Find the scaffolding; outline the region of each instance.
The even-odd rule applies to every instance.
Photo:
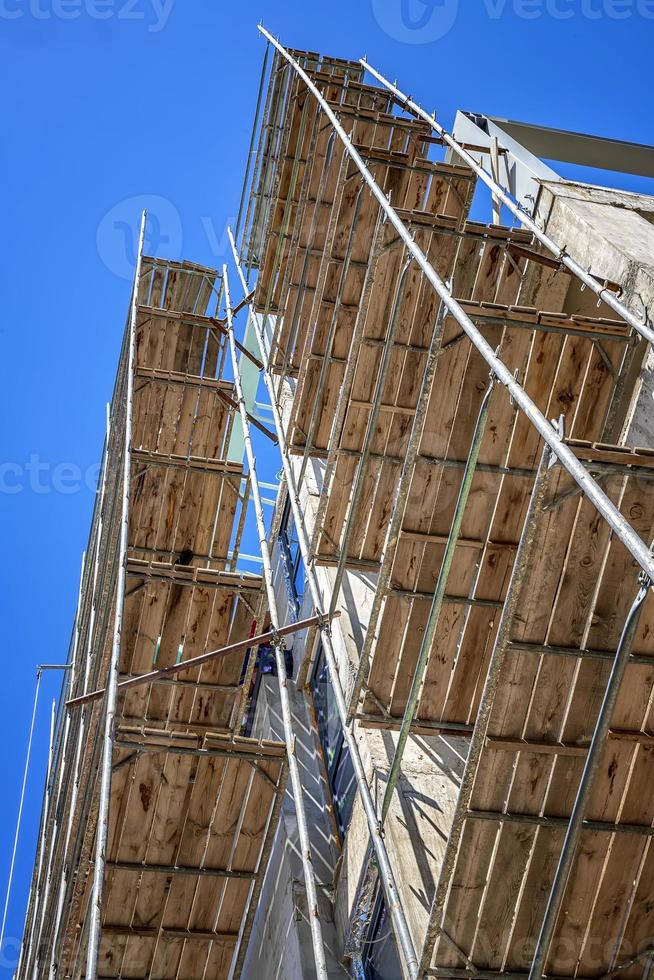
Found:
[[[255,629],[262,616],[261,577],[236,569],[250,485],[241,462],[230,457],[236,386],[223,375],[229,334],[225,319],[217,316],[223,280],[211,268],[142,256],[143,226],[132,299],[111,410],[101,478],[84,569],[68,673],[60,707],[51,776],[42,819],[40,857],[34,873],[18,976],[119,977],[126,970],[194,973],[204,965],[218,977],[243,959],[288,777],[284,743],[239,736],[257,642],[267,638]]]
[[[641,715],[615,735],[599,708],[616,650],[626,664],[618,704],[629,704],[629,671],[648,669],[652,518],[648,497],[652,452],[616,445],[632,393],[626,380],[643,357],[652,329],[619,300],[620,287],[579,264],[539,229],[473,157],[412,101],[374,72],[383,89],[364,84],[360,65],[288,50],[262,29],[274,52],[240,248],[244,261],[258,271],[251,319],[258,325],[269,390],[284,435],[279,438],[295,523],[310,546],[305,555],[309,584],[318,565],[335,567],[332,610],[346,570],[375,575],[373,603],[354,682],[347,692],[347,733],[361,726],[401,732],[391,773],[397,775],[407,734],[457,734],[471,739],[464,780],[416,966],[412,941],[393,923],[407,976],[556,974],[570,969],[548,955],[584,889],[585,908],[605,907],[610,888],[590,872],[569,874],[571,853],[581,860],[579,833],[605,833],[593,864],[601,870],[616,838],[638,858],[651,835],[649,814],[638,826],[618,820],[635,765],[648,766],[638,748],[651,740]],[[475,177],[481,177],[521,223],[522,229],[483,225],[468,218]],[[590,779],[582,780],[586,814],[574,834],[545,915],[546,881],[552,881],[576,795],[556,789],[579,782],[584,758],[594,760]],[[620,744],[625,793],[615,799],[614,820],[593,819],[592,800],[600,800],[615,767],[600,762]],[[533,932],[539,913],[545,924],[535,955],[507,962],[507,949],[522,914]],[[306,529],[299,499],[309,459],[321,461],[319,499],[313,527]],[[595,316],[566,308],[571,275],[595,292],[599,308]],[[463,165],[431,161],[427,154],[434,143],[453,147]],[[616,909],[616,965],[633,942]],[[390,908],[397,899],[397,880],[379,870]],[[537,642],[527,643],[528,617],[519,603],[533,607]],[[628,611],[638,587],[633,559],[645,578],[633,613]],[[652,685],[643,672],[638,705],[647,701]],[[491,935],[494,948],[475,950],[474,937]],[[511,808],[522,781],[532,797]],[[482,783],[497,792],[494,805],[483,798]],[[384,820],[393,780],[375,821]],[[606,691],[609,707],[618,690],[615,678]],[[538,768],[539,800],[528,777]],[[333,684],[340,688],[338,665],[330,663]],[[500,689],[516,700],[499,707]]]
[[[283,636],[308,629],[307,650],[321,640],[370,841],[361,877],[380,881],[406,977],[499,979],[638,976],[638,963],[654,959],[651,943],[639,948],[652,926],[651,700],[652,696],[654,452],[620,441],[653,326],[624,303],[619,285],[582,266],[535,223],[476,158],[423,109],[368,64],[287,49],[261,26],[267,45],[236,237],[228,232],[243,298],[233,303],[227,272],[143,256],[141,242],[60,711],[19,969],[22,977],[240,977],[289,775],[297,818],[316,977],[327,977],[324,940],[283,655]],[[408,740],[418,736],[461,736],[469,749],[427,908],[419,921],[408,913],[410,889],[384,832]],[[278,528],[267,530],[250,426],[278,447],[313,608],[311,616],[286,626],[277,604],[271,554]],[[274,651],[285,740],[253,739],[241,735],[257,646],[265,642]],[[369,613],[351,676],[333,641],[347,576],[364,575],[371,593]],[[398,732],[383,798],[373,793],[358,740],[362,731]],[[517,219],[522,228],[472,221],[469,213],[478,178]],[[270,401],[274,432],[255,417],[241,383],[244,364],[260,370]],[[264,575],[245,574],[236,567],[251,494]],[[356,968],[367,893],[363,887],[351,913],[349,948]],[[573,308],[569,286],[577,280],[597,296],[596,314]],[[236,413],[242,428],[248,470],[229,454]],[[309,519],[302,504],[308,476],[319,472],[314,511]],[[598,975],[587,936],[611,950]],[[246,338],[235,338],[238,310],[247,311]],[[439,146],[455,152],[457,164],[432,159]]]

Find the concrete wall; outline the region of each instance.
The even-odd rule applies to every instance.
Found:
[[[638,315],[646,314],[654,320],[654,197],[578,183],[561,181],[543,183],[541,213],[548,214],[546,229],[554,240],[565,246],[570,255],[594,274],[619,283],[623,289],[621,300]],[[654,352],[646,350],[643,341],[635,359],[634,372],[637,376],[634,394],[617,415],[615,427],[605,435],[606,441],[621,442],[634,446],[654,448]],[[616,317],[606,305],[598,310],[596,296],[589,290],[581,291],[576,281],[571,281],[565,307],[566,311]]]
[[[462,738],[411,736],[406,746],[399,781],[385,823],[385,840],[415,946],[419,949],[424,939],[429,912],[452,819],[467,750],[467,740]],[[356,945],[356,933],[349,934],[353,910],[358,907],[357,896],[364,883],[364,865],[369,839],[367,824],[360,799],[357,798],[345,842],[336,889],[336,918],[341,944]],[[395,733],[359,729],[359,738],[365,748],[368,775],[379,813],[397,737]]]
[[[306,894],[291,785],[289,780],[281,818],[264,884],[243,973],[244,980],[296,980],[315,977],[312,943],[308,922]],[[331,892],[335,866],[340,851],[316,732],[305,695],[290,684],[289,688],[296,740],[296,749],[303,780],[303,796],[309,829],[316,876],[319,888],[319,904],[330,977],[343,978],[348,975],[340,967]],[[284,739],[277,677],[263,676],[251,735]],[[278,605],[283,621],[290,619],[280,551],[277,545],[273,554]],[[295,635],[292,645],[295,675],[302,662],[306,646],[306,632]]]

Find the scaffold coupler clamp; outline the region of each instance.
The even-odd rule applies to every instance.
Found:
[[[271,646],[279,648],[281,650],[285,650],[285,642],[283,638],[275,627],[271,627],[270,631],[271,635]]]
[[[520,373],[519,368],[516,367],[513,373],[513,377],[517,384],[519,382],[519,375]],[[509,400],[511,407],[515,407],[515,400],[511,392],[509,392]]]
[[[563,441],[565,438],[565,417],[562,413],[558,418],[552,420],[552,425],[556,431],[559,438]],[[554,451],[550,448],[549,457],[547,467],[548,470],[552,469],[554,466],[560,462],[558,457]]]
[[[317,625],[319,630],[326,633],[327,635],[331,637],[331,620],[329,616],[320,610],[316,610],[316,617],[318,621]]]
[[[642,590],[647,593],[653,584],[651,577],[643,570],[641,569],[638,576],[638,582]],[[649,550],[651,555],[654,555],[654,539],[650,544]]]
[[[492,367],[489,372],[489,388],[492,390],[495,384],[500,382],[500,380]],[[499,344],[494,352],[495,356],[499,358],[500,346]]]

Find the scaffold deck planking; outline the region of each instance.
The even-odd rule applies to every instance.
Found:
[[[565,413],[569,431],[581,438],[595,438],[600,434],[625,351],[622,339],[605,340],[603,357],[593,341],[581,336],[565,336],[479,322],[490,344],[500,347],[505,362],[517,372],[538,405],[552,417]],[[480,471],[476,474],[447,590],[450,594],[486,600],[503,600],[531,488],[529,479]],[[428,667],[417,718],[424,721],[473,721],[498,618],[492,608],[450,606],[441,613],[439,631],[432,649],[439,651]],[[443,467],[439,473],[417,462],[409,494],[404,528],[409,534],[400,537],[393,564],[392,586],[429,595],[434,588],[462,476],[462,468]],[[420,451],[428,456],[465,461],[483,393],[488,383],[487,366],[465,337],[457,345],[445,349],[438,365]],[[373,696],[364,705],[364,714],[376,714],[381,701],[391,718],[401,718],[430,604],[429,600],[388,597],[384,610],[369,683]],[[540,442],[521,422],[502,389],[492,395],[490,414],[479,461],[490,466],[508,465],[526,470],[534,470]],[[519,277],[508,275],[508,262],[498,277],[494,296],[499,302],[511,298]],[[353,556],[367,560],[378,558],[385,530],[382,523],[375,540],[376,553],[356,548],[357,541],[371,541],[368,524],[368,539],[353,537]],[[482,266],[473,295],[478,302],[488,297],[488,283],[493,281]],[[549,307],[564,301],[561,279],[547,294]],[[391,494],[388,490],[381,513],[388,515]],[[364,509],[365,518],[375,513],[374,503]],[[468,545],[472,541],[482,542],[476,549]]]
[[[154,751],[114,749],[109,832],[110,844],[101,950],[101,975],[120,976],[126,954],[132,976],[149,976],[154,964],[161,977],[176,976],[175,957],[192,976],[204,956],[221,977],[228,974],[256,872],[263,871],[267,856],[260,853],[285,765],[284,746],[237,739],[233,733],[241,723],[243,653],[236,653],[180,673],[172,682],[135,688],[118,696],[117,725],[137,739],[146,731],[161,745]],[[144,258],[138,300],[126,589],[119,667],[124,678],[176,663],[249,636],[259,605],[262,577],[233,571],[237,556],[234,533],[248,495],[242,465],[227,460],[234,410],[213,385],[196,383],[220,379],[224,360],[224,338],[204,316],[221,289],[216,272],[201,267]],[[97,739],[90,739],[83,745],[86,804],[78,813],[78,873],[63,926],[62,961],[72,971],[83,958],[91,878],[88,874],[97,824]],[[204,921],[212,916],[206,884],[222,880],[208,872],[192,874],[199,867],[235,872],[223,881],[215,925]],[[112,631],[107,629],[103,648],[97,649],[95,675],[101,678],[108,662]],[[233,400],[233,384],[220,380],[220,390]]]
[[[99,972],[105,977],[121,976],[126,969],[132,977],[161,976],[163,980],[181,975],[200,978],[206,966],[214,976],[227,978],[253,883],[263,873],[274,827],[270,821],[274,805],[285,786],[285,747],[280,743],[216,735],[169,739],[120,729],[116,746],[111,810],[115,815],[110,832]],[[205,756],[193,754],[197,746],[208,751]],[[144,741],[149,751],[137,751]]]
[[[572,482],[558,467],[549,478],[548,500],[560,500],[540,516],[533,555],[520,595],[512,636],[517,645],[505,653],[484,749],[477,767],[469,817],[465,825],[444,922],[446,932],[478,968],[528,971],[531,953],[524,943],[541,921],[563,838],[566,823],[529,824],[529,816],[569,818],[590,738],[625,618],[638,588],[636,565],[584,497],[565,495]],[[654,819],[650,792],[654,738],[651,702],[654,691],[653,598],[647,597],[632,647],[642,658],[628,665],[586,818],[607,823],[611,833],[597,828],[583,830],[546,969],[549,976],[595,976],[630,958],[653,926],[651,906],[642,901],[654,885],[647,834],[634,833],[633,826],[646,831]],[[607,478],[603,486],[644,540],[650,540],[654,529],[654,508],[649,483],[621,473]],[[521,643],[607,651],[609,660],[529,652]],[[462,966],[451,945],[439,943],[433,962],[439,966]],[[643,968],[635,965],[622,971],[633,980]],[[483,811],[490,819],[474,819],[474,811]],[[653,656],[651,666],[640,661],[645,654]],[[550,745],[547,753],[531,743]],[[474,869],[466,855],[476,854]]]

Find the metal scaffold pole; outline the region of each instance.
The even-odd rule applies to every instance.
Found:
[[[237,652],[244,652],[251,648],[320,624],[321,616],[314,616],[283,626],[278,626],[274,630],[252,636],[248,638],[186,660],[120,681],[117,688],[120,692],[151,684],[161,679],[174,677],[179,674],[217,659],[225,657]],[[77,707],[98,700],[105,694],[106,688],[101,688],[66,701],[67,708]],[[334,617],[340,616],[340,611],[335,611]]]
[[[289,695],[284,652],[284,641],[278,632],[281,626],[274,588],[272,567],[255,459],[250,433],[249,419],[242,387],[234,334],[231,300],[226,265],[223,269],[228,338],[237,398],[242,424],[245,449],[247,459],[264,574],[264,579],[273,635],[271,643],[275,656],[284,733],[300,843],[300,852],[307,894],[308,914],[317,977],[321,980],[327,980],[328,975],[318,900],[318,894],[306,813],[303,798],[302,782],[298,763],[291,705]]]
[[[138,307],[138,296],[147,212],[142,212],[137,256],[128,327],[128,343],[124,445],[121,519],[119,545],[119,560],[116,587],[116,605],[112,644],[108,673],[102,754],[100,765],[100,793],[92,890],[89,911],[89,932],[86,971],[87,980],[95,980],[97,975],[101,930],[103,892],[109,820],[115,719],[120,668],[121,633],[125,593],[130,493],[130,460],[132,429],[136,323]]]
[[[49,924],[46,920],[46,911],[48,907],[50,890],[53,880],[53,862],[58,843],[63,814],[60,805],[62,790],[64,794],[65,764],[71,730],[71,712],[66,712],[60,759],[58,765],[55,803],[53,809],[53,821],[45,882],[45,892],[41,899],[37,887],[33,909],[31,898],[28,902],[25,935],[30,934],[30,951],[26,965],[26,975],[30,972],[30,960],[32,945],[35,949],[33,975],[38,977],[39,958],[41,954],[42,937]],[[67,664],[40,665],[38,670],[59,670],[70,671],[67,682],[73,684],[79,639],[82,604],[82,595],[86,560],[86,552],[82,558],[82,563],[75,620],[69,653],[70,660]],[[32,944],[32,933],[37,916],[40,904],[40,919],[36,941]],[[23,961],[23,948],[22,946],[16,977],[20,977]],[[49,806],[45,805],[43,819],[45,828]],[[57,936],[58,918],[53,935]],[[39,883],[34,881],[32,892]],[[64,862],[66,852],[64,847]]]
[[[412,938],[388,855],[374,801],[366,779],[365,771],[358,744],[348,723],[348,712],[328,623],[324,619],[321,625],[322,640],[344,738],[352,760],[357,787],[360,794],[378,866],[387,906],[394,927],[402,957],[409,977],[416,980],[418,965]],[[300,505],[298,486],[290,463],[284,430],[275,396],[274,388],[268,368],[264,337],[255,313],[250,306],[250,315],[264,363],[263,376],[269,395],[293,517],[297,529],[300,549],[305,566],[311,598],[316,611],[321,608],[322,600],[316,573],[312,560],[309,539]],[[241,266],[232,232],[228,229],[234,259],[244,293],[248,295],[249,291]]]
[[[528,980],[542,980],[558,917],[563,903],[567,885],[583,828],[585,814],[604,752],[609,731],[621,686],[629,660],[640,615],[652,582],[641,572],[639,588],[627,616],[616,651],[614,660],[598,715],[563,843],[536,945]]]
[[[569,255],[564,248],[560,246],[541,229],[536,223],[506,192],[463,146],[456,141],[436,120],[435,115],[431,115],[369,64],[365,58],[361,58],[360,63],[373,77],[390,91],[401,106],[429,124],[432,129],[439,134],[445,144],[455,152],[492,191],[494,199],[498,200],[553,254],[556,259],[644,338],[654,344],[654,331],[650,325],[643,322],[637,317],[609,290]]]
[[[359,170],[375,198],[438,296],[485,360],[498,381],[507,388],[512,398],[550,448],[556,457],[570,474],[648,576],[654,580],[654,559],[645,544],[549,421],[502,361],[442,280],[408,229],[367,167],[363,159],[327,101],[295,58],[266,29],[259,25],[260,32],[293,68],[315,98],[342,142],[346,151]],[[641,332],[645,329],[639,324]],[[633,314],[627,314],[634,320]],[[654,332],[650,332],[654,341]]]
[[[17,820],[10,864],[9,874],[3,910],[2,923],[0,927],[0,951],[2,951],[7,917],[12,887],[16,856],[21,826],[27,780],[28,776],[38,702],[41,677],[41,672],[37,671],[34,697],[29,732],[26,755],[21,787]],[[21,944],[21,959],[24,948]]]
[[[31,924],[27,955],[28,969],[33,955],[34,959],[32,974],[36,980],[38,970],[40,928],[37,932],[37,918],[40,911],[42,928],[44,906],[47,901],[47,894],[49,887],[49,865],[52,855],[52,841],[51,845],[47,871],[42,879],[47,842],[48,819],[51,808],[53,785],[51,781],[54,752],[56,709],[56,701],[52,700],[51,713],[48,756],[45,785],[42,824],[38,854],[34,911]]]

